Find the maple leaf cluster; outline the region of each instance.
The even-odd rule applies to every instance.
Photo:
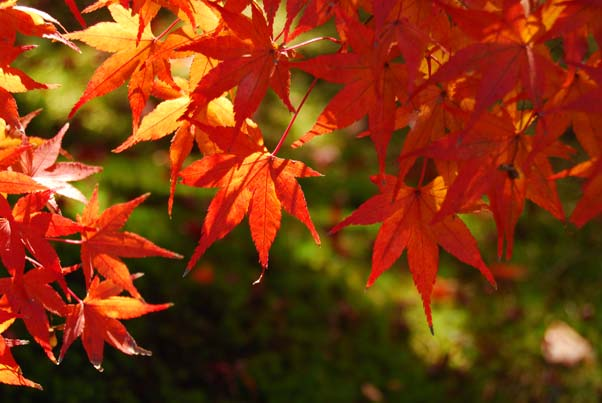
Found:
[[[480,271],[493,287],[496,282],[478,249],[478,245],[459,214],[489,211],[496,223],[498,258],[511,258],[515,227],[528,199],[562,221],[566,219],[555,181],[571,176],[582,178],[584,188],[568,220],[579,228],[602,212],[602,94],[601,87],[602,3],[589,0],[472,0],[468,1],[334,0],[225,0],[97,0],[83,10],[83,14],[107,7],[112,19],[88,27],[73,0],[65,1],[84,29],[59,35],[56,21],[44,13],[15,5],[16,1],[0,1],[3,40],[0,44],[0,117],[6,137],[17,140],[1,154],[0,192],[25,195],[11,207],[5,198],[0,205],[5,222],[2,260],[10,275],[1,291],[7,307],[5,323],[44,314],[45,310],[66,318],[60,359],[73,340],[80,336],[94,366],[101,364],[103,339],[126,353],[143,353],[118,321],[167,307],[143,304],[121,257],[176,256],[137,236],[118,231],[140,199],[110,208],[100,215],[95,192],[78,221],[70,221],[56,212],[55,194],[87,202],[68,182],[89,175],[95,168],[55,162],[64,130],[52,140],[42,142],[24,136],[25,119],[20,118],[11,93],[50,86],[37,83],[9,64],[27,48],[13,45],[16,32],[59,40],[72,47],[75,40],[111,54],[94,72],[69,118],[88,102],[126,84],[132,116],[132,134],[113,152],[123,152],[139,143],[173,135],[169,151],[171,184],[168,210],[171,215],[177,184],[218,189],[206,212],[199,241],[186,269],[191,271],[207,249],[238,226],[246,216],[263,271],[268,268],[269,250],[281,225],[282,209],[304,223],[317,245],[321,242],[297,178],[321,176],[302,162],[277,156],[316,82],[322,79],[340,86],[308,132],[292,143],[293,149],[362,120],[364,129],[357,137],[370,137],[377,161],[371,178],[378,190],[331,231],[336,232],[349,225],[381,224],[373,249],[369,287],[407,251],[407,264],[422,299],[428,325],[432,328],[431,299],[439,265],[439,247]],[[81,255],[88,296],[76,303],[62,302],[69,294],[62,267],[48,240],[80,233]],[[292,120],[271,152],[253,117],[270,89],[278,96]],[[298,106],[290,101],[291,74],[309,75],[314,79]],[[46,324],[27,327],[52,360]],[[336,51],[309,57],[304,52],[323,40],[336,43]],[[21,375],[7,351],[12,343],[0,338],[0,356],[15,375]],[[174,21],[159,34],[153,33],[162,10],[171,13]],[[337,34],[311,37],[312,31],[332,20]],[[574,167],[554,173],[554,159],[565,159]],[[14,296],[34,294],[35,307]],[[171,64],[188,65],[187,73],[179,76]],[[184,166],[196,147],[203,156]]]
[[[51,139],[28,136],[25,132],[30,121],[39,111],[20,117],[13,93],[52,87],[38,82],[10,65],[19,54],[33,47],[15,45],[17,34],[54,39],[76,49],[78,48],[57,30],[58,22],[49,15],[33,8],[16,6],[15,1],[1,1],[0,6],[0,166],[0,261],[4,269],[0,279],[0,382],[37,388],[41,386],[25,377],[12,355],[11,348],[28,342],[12,338],[11,326],[17,321],[22,321],[30,335],[52,362],[60,363],[71,344],[80,337],[91,363],[100,370],[105,342],[127,354],[151,354],[139,347],[120,321],[168,308],[170,304],[147,304],[132,283],[135,278],[121,258],[156,256],[176,258],[177,254],[161,248],[139,235],[121,230],[130,214],[148,195],[142,196],[129,202],[111,206],[101,213],[96,189],[89,201],[72,183],[99,172],[102,168],[71,161],[58,161],[60,155],[69,155],[60,147],[68,128],[68,123]],[[53,245],[58,242],[72,244],[81,250],[79,262],[72,262],[67,266],[62,262]],[[85,205],[82,215],[73,220],[63,215],[59,206],[60,197],[70,198]],[[72,289],[68,275],[83,269],[85,297],[80,298]],[[63,334],[58,360],[54,352],[58,331]]]
[[[428,324],[432,327],[430,299],[438,268],[439,247],[480,271],[494,287],[496,282],[480,254],[475,239],[458,215],[490,210],[498,229],[498,258],[512,256],[514,229],[528,199],[551,213],[558,220],[566,219],[554,180],[569,176],[585,178],[583,194],[568,220],[580,227],[600,213],[600,93],[600,4],[584,0],[539,2],[512,0],[456,2],[451,1],[273,0],[258,3],[250,0],[165,2],[151,1],[99,1],[85,11],[107,6],[113,19],[66,36],[113,54],[96,70],[72,114],[87,101],[119,87],[129,78],[128,89],[134,131],[114,152],[122,152],[142,141],[152,141],[174,133],[170,149],[171,187],[168,209],[171,213],[176,184],[219,189],[208,208],[199,242],[186,268],[190,271],[212,243],[224,237],[246,216],[263,271],[268,267],[268,253],[280,225],[282,208],[303,222],[319,245],[319,237],[310,218],[303,193],[295,178],[320,175],[302,162],[276,157],[317,79],[341,85],[308,132],[292,143],[293,148],[362,120],[366,128],[359,136],[371,138],[378,163],[372,178],[379,191],[330,232],[335,232],[350,224],[382,224],[375,241],[368,287],[407,250],[408,265],[423,301]],[[291,123],[272,152],[264,146],[263,137],[252,118],[270,88],[292,114]],[[291,74],[309,74],[315,79],[299,105],[292,105],[289,95]],[[167,7],[177,16],[173,24],[156,37],[149,28],[160,7]],[[590,158],[568,170],[554,173],[551,159],[574,156],[581,147]],[[320,41],[330,41],[340,45],[336,51],[307,58],[302,51]],[[337,37],[299,38],[333,19]],[[177,59],[186,59],[190,67],[187,77],[174,76],[168,65]],[[195,142],[204,157],[183,168]],[[150,96],[160,101],[151,112],[141,116]],[[393,136],[404,136],[400,150],[389,150]],[[286,10],[283,22],[275,22],[278,9]],[[551,50],[556,42],[561,42],[560,52]],[[399,156],[393,162],[386,158],[392,153]],[[578,142],[569,141],[574,133]]]

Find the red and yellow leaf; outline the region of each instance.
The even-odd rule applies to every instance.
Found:
[[[0,383],[12,385],[32,387],[38,389],[42,389],[41,385],[38,384],[24,377],[21,369],[14,359],[10,350],[10,348],[7,344],[5,339],[0,334]]]

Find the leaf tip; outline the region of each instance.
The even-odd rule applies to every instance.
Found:
[[[257,285],[261,283],[264,276],[264,274],[267,269],[267,263],[264,267],[264,265],[262,265],[262,271],[260,275],[252,284],[253,285]]]
[[[434,330],[434,328],[432,324],[430,324],[429,327],[430,332],[433,337],[435,335]]]

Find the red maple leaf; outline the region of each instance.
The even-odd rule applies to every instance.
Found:
[[[406,78],[405,65],[393,62],[399,51],[397,47],[392,48],[388,41],[378,42],[374,31],[361,23],[355,18],[346,18],[345,23],[349,44],[353,50],[345,53],[323,55],[309,60],[296,63],[295,66],[310,73],[316,77],[336,83],[344,84],[343,88],[338,92],[321,113],[313,127],[301,138],[294,143],[293,147],[300,146],[316,136],[326,134],[348,126],[368,114],[368,133],[375,145],[381,171],[384,171],[386,151],[395,126],[395,113],[398,101],[402,103],[406,96]]]
[[[442,88],[434,85],[428,86],[412,99],[412,103],[398,109],[396,123],[398,127],[408,126],[410,130],[404,141],[401,153],[403,157],[399,159],[398,177],[403,178],[412,167],[419,155],[412,155],[412,153],[423,148],[451,132],[460,131],[465,125],[468,116],[461,106],[463,101],[470,100],[472,95],[466,94],[466,79],[457,80]],[[435,160],[436,164],[440,164],[441,160]],[[445,177],[441,169],[440,174]]]
[[[252,14],[251,18],[210,3],[221,16],[223,24],[214,31],[179,49],[196,51],[221,62],[204,76],[192,93],[192,103],[190,108],[193,112],[237,85],[236,95],[233,102],[236,122],[239,126],[256,111],[268,88],[272,88],[290,110],[294,110],[289,99],[290,76],[289,65],[289,53],[283,45],[276,44],[272,36],[272,31],[259,7],[253,2],[251,6]]]
[[[54,272],[61,284],[66,287],[62,277],[62,271],[59,258],[54,249],[45,238],[47,232],[54,221],[51,213],[43,213],[39,211],[48,203],[51,196],[51,191],[25,195],[18,200],[12,210],[6,199],[0,195],[0,239],[2,262],[11,275],[16,276],[22,275],[25,265],[25,250],[29,251],[38,264]]]
[[[432,331],[432,320],[430,303],[438,269],[439,255],[439,245],[463,262],[476,267],[495,288],[495,281],[491,273],[481,258],[475,239],[460,218],[454,215],[445,218],[433,224],[432,221],[444,198],[447,190],[442,178],[438,177],[429,184],[414,188],[403,184],[399,185],[396,177],[387,175],[373,178],[380,184],[380,192],[365,202],[349,216],[330,231],[335,233],[347,225],[368,225],[382,222],[374,246],[372,257],[372,268],[367,284],[369,288],[401,255],[407,247],[408,264],[415,284],[421,296],[428,324]]]
[[[287,31],[300,10],[305,7],[294,31],[287,35],[288,39],[293,39],[305,32],[318,27],[324,24],[333,17],[336,17],[336,22],[342,37],[345,38],[345,30],[340,28],[346,24],[338,17],[343,16],[352,17],[357,15],[359,9],[370,12],[372,8],[372,2],[364,0],[289,0],[287,3],[287,19],[285,29]]]
[[[57,274],[45,268],[45,267],[30,270],[23,275],[18,273],[14,277],[0,279],[0,293],[5,295],[13,313],[18,314],[23,320],[28,331],[43,349],[51,361],[56,362],[50,341],[50,327],[46,310],[60,316],[66,316],[66,306],[63,300],[50,284],[57,280]]]
[[[486,111],[490,106],[502,98],[519,84],[537,110],[551,94],[553,77],[562,75],[561,69],[553,62],[544,41],[549,28],[561,12],[554,12],[553,5],[551,13],[548,6],[541,6],[534,10],[528,10],[520,0],[505,1],[501,10],[491,11],[479,9],[466,9],[442,5],[455,24],[474,42],[456,51],[449,60],[430,78],[429,82],[439,82],[457,78],[466,73],[473,72],[480,77],[480,84],[476,92],[474,112],[475,117]]]
[[[90,285],[86,298],[81,302],[67,306],[65,329],[63,340],[59,356],[59,363],[64,358],[65,354],[72,343],[81,336],[82,342],[90,361],[96,369],[102,371],[102,366],[104,343],[106,342],[126,354],[133,355],[150,355],[151,352],[138,346],[119,319],[130,319],[169,308],[172,304],[148,304],[138,299],[118,295],[124,290],[123,288],[110,280],[101,281],[95,276]]]
[[[216,187],[220,188],[210,204],[203,224],[202,235],[192,257],[187,266],[188,272],[212,243],[224,237],[241,222],[245,215],[249,214],[249,223],[252,237],[259,255],[259,259],[263,269],[267,268],[269,250],[280,226],[282,208],[302,222],[310,231],[316,243],[320,243],[319,237],[310,217],[303,192],[295,178],[320,176],[320,174],[298,161],[282,159],[270,154],[261,142],[256,141],[261,134],[257,129],[255,139],[246,133],[233,128],[207,128],[211,138],[225,152],[207,156],[191,164],[180,173],[185,185],[208,188]]]
[[[136,258],[154,256],[160,256],[170,258],[182,258],[178,254],[159,247],[148,240],[134,233],[121,231],[133,210],[148,197],[148,193],[131,201],[114,205],[106,209],[103,213],[99,215],[98,190],[96,189],[78,221],[85,229],[82,233],[81,257],[83,272],[88,286],[94,274],[94,269],[104,277],[111,280],[137,298],[141,297],[132,282],[130,273],[126,265],[119,257]]]
[[[457,174],[451,183],[444,202],[434,217],[436,221],[447,215],[467,210],[487,194],[498,231],[498,256],[502,257],[506,241],[506,257],[511,258],[513,247],[514,229],[524,208],[524,203],[527,198],[547,210],[558,219],[563,220],[564,214],[554,182],[549,179],[553,172],[548,158],[557,154],[559,147],[550,146],[537,150],[533,149],[534,138],[525,132],[537,116],[531,111],[504,110],[499,111],[498,116],[492,113],[482,114],[468,130],[460,130],[436,141],[417,153],[438,160],[452,160],[458,163]],[[561,152],[570,151],[562,148]]]
[[[552,179],[557,179],[564,178],[569,176],[585,178],[586,180],[583,186],[583,193],[580,199],[570,217],[570,221],[579,228],[595,217],[602,213],[602,157],[594,157],[567,170],[562,171],[549,177]]]

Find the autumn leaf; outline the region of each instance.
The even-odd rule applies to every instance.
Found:
[[[121,152],[142,141],[154,141],[175,132],[170,148],[170,194],[168,202],[168,213],[171,215],[177,180],[177,175],[181,169],[185,160],[192,150],[195,139],[202,153],[206,154],[220,151],[212,142],[208,141],[207,137],[203,130],[190,121],[209,126],[234,126],[234,115],[232,105],[228,98],[222,96],[212,100],[203,107],[197,108],[195,115],[185,119],[190,100],[189,88],[200,80],[192,70],[190,84],[186,82],[179,82],[182,90],[178,91],[159,81],[155,82],[154,95],[167,99],[160,103],[154,109],[143,117],[138,130],[112,152]],[[196,55],[193,60],[191,69],[198,70],[208,68],[209,60],[201,55]]]
[[[66,313],[66,306],[59,294],[49,284],[57,280],[57,274],[43,267],[27,271],[24,275],[17,273],[14,277],[0,279],[0,293],[5,295],[14,313],[19,315],[23,320],[28,331],[34,339],[44,350],[50,360],[56,362],[50,341],[50,326],[47,311],[63,317]]]
[[[34,180],[28,175],[7,169],[12,165],[18,162],[22,153],[31,148],[30,144],[5,148],[0,150],[0,192],[11,194],[16,194],[46,190],[47,188]]]
[[[466,111],[462,108],[463,104],[471,104],[471,96],[464,91],[467,79],[457,80],[442,88],[434,85],[428,86],[412,99],[412,103],[397,109],[396,126],[401,127],[407,126],[410,130],[403,143],[399,161],[398,176],[402,179],[412,167],[420,154],[412,155],[412,153],[424,148],[428,145],[452,132],[456,132],[464,128],[468,119]],[[441,164],[440,160],[434,160],[436,164]],[[445,177],[441,169],[440,174]]]
[[[16,6],[16,2],[3,2],[0,8],[0,62],[0,119],[13,128],[22,129],[19,120],[16,102],[10,93],[18,93],[36,89],[44,89],[57,87],[53,84],[46,84],[37,82],[20,70],[10,65],[16,58],[23,53],[34,48],[34,45],[26,45],[14,46],[18,34],[48,38],[59,41],[79,51],[76,46],[61,35],[57,30],[56,25],[61,25],[53,17],[39,10],[29,7]]]
[[[274,41],[271,30],[260,8],[253,2],[251,4],[252,18],[247,17],[211,3],[223,20],[223,27],[200,37],[190,44],[178,49],[198,52],[221,62],[203,77],[191,94],[192,100],[189,111],[193,112],[237,85],[236,95],[233,102],[236,123],[240,125],[256,111],[268,88],[273,89],[290,111],[294,109],[289,100],[290,84],[289,53],[283,45],[277,45]]]
[[[151,352],[138,346],[119,319],[132,319],[153,312],[157,312],[169,308],[172,304],[148,304],[138,299],[118,295],[123,291],[122,287],[110,280],[101,281],[95,276],[90,285],[86,298],[79,303],[68,305],[63,340],[59,356],[59,362],[62,361],[68,349],[75,340],[81,336],[82,342],[90,361],[97,370],[102,371],[102,366],[104,343],[108,343],[125,354],[132,355],[151,355]]]
[[[199,108],[194,115],[187,117],[186,112],[191,101],[190,92],[202,77],[198,75],[199,70],[204,71],[211,68],[211,61],[202,55],[195,55],[191,64],[190,80],[176,79],[178,86],[177,90],[172,86],[160,81],[155,82],[153,88],[153,95],[163,100],[151,111],[144,116],[137,131],[112,151],[118,153],[122,152],[140,142],[158,140],[176,131],[190,131],[190,120],[209,126],[234,126],[233,108],[231,102],[224,96],[219,97],[206,104],[203,108]],[[191,142],[195,136],[191,134]]]
[[[287,36],[290,41],[305,32],[318,27],[324,24],[333,17],[340,16],[352,17],[356,15],[359,9],[370,12],[372,8],[372,2],[364,0],[292,0],[287,2],[287,27],[291,25],[293,21],[303,6],[306,6],[300,18],[294,31]],[[344,22],[337,18],[337,26],[344,26]],[[342,29],[338,29],[343,37],[346,31]]]
[[[316,243],[320,243],[319,237],[310,217],[302,190],[295,178],[320,176],[320,174],[298,161],[278,158],[269,153],[266,148],[235,128],[213,128],[209,135],[225,152],[210,155],[192,163],[180,173],[184,184],[204,188],[220,188],[210,204],[203,224],[202,235],[192,257],[186,267],[189,272],[210,245],[225,236],[241,222],[248,213],[251,233],[263,269],[267,269],[269,250],[280,226],[282,208],[302,222],[310,231]]]
[[[542,41],[559,13],[546,13],[546,7],[540,7],[535,10],[526,10],[519,0],[505,2],[503,9],[493,11],[478,9],[467,9],[443,5],[446,12],[473,43],[459,49],[453,54],[450,60],[446,63],[430,78],[429,83],[442,82],[457,78],[469,72],[474,72],[480,76],[480,84],[475,95],[474,118],[478,116],[520,84],[521,89],[526,92],[535,109],[540,109],[545,99],[552,95],[554,77],[562,76],[561,69],[552,61],[548,50]]]
[[[553,144],[545,148],[535,151],[533,147],[534,138],[525,132],[537,116],[531,111],[522,111],[502,109],[497,114],[491,113],[483,114],[468,129],[455,132],[433,142],[417,154],[438,160],[449,160],[458,162],[457,173],[450,185],[445,200],[433,218],[437,221],[447,215],[469,210],[471,205],[479,202],[484,194],[489,197],[489,207],[493,213],[498,231],[498,257],[502,257],[505,248],[507,259],[512,256],[514,240],[514,229],[524,208],[525,199],[529,199],[548,211],[559,220],[563,220],[565,215],[559,198],[555,183],[548,178],[553,174],[549,156],[556,156]]]
[[[68,38],[80,40],[102,51],[114,53],[98,67],[89,81],[84,93],[72,109],[69,116],[71,118],[81,106],[92,99],[106,94],[116,89],[122,85],[129,79],[128,93],[132,114],[134,131],[137,127],[144,107],[151,92],[155,76],[177,88],[172,78],[168,59],[173,53],[173,49],[187,40],[186,36],[170,35],[162,42],[151,33],[150,26],[146,26],[138,39],[138,22],[131,12],[120,5],[115,4],[108,7],[115,22],[101,22],[84,30],[68,34]]]
[[[589,221],[602,213],[602,179],[602,158],[596,157],[579,164],[567,170],[562,171],[550,176],[550,179],[556,179],[565,178],[571,176],[576,177],[585,178],[586,180],[583,186],[583,193],[580,199],[570,217],[570,221],[579,228],[583,226]]]
[[[0,108],[0,127],[1,125],[0,135],[4,136],[10,127],[19,127],[19,117],[18,108],[15,100],[11,93],[7,92],[0,84],[0,105],[2,105],[2,108]]]
[[[121,231],[133,210],[148,197],[148,193],[131,201],[114,205],[108,208],[101,214],[99,213],[98,194],[98,188],[94,192],[77,223],[87,228],[82,233],[81,258],[84,276],[88,286],[93,276],[95,270],[107,279],[111,280],[137,298],[142,298],[132,283],[130,272],[120,257],[131,258],[137,258],[153,256],[160,256],[170,258],[182,258],[178,254],[159,247],[148,240],[134,233]]]
[[[44,237],[51,221],[49,217],[50,213],[39,213],[50,199],[51,192],[45,192],[29,194],[22,197],[17,201],[12,209],[5,198],[0,195],[0,214],[2,225],[0,229],[0,239],[2,262],[11,275],[16,276],[22,275],[25,265],[25,250],[29,251],[37,263],[54,272],[62,286],[66,289],[66,285],[62,277],[62,271],[58,255],[54,249]]]
[[[445,197],[447,189],[441,177],[435,178],[431,183],[416,188],[397,183],[397,178],[389,175],[380,178],[373,178],[380,184],[381,192],[365,202],[348,217],[332,229],[331,234],[349,225],[366,225],[382,223],[375,242],[372,257],[372,268],[366,287],[372,286],[379,276],[391,267],[407,248],[407,261],[415,284],[421,296],[429,328],[433,329],[430,303],[438,269],[440,246],[461,261],[478,269],[492,286],[496,287],[495,280],[480,256],[476,242],[466,226],[459,217],[453,215],[433,224],[432,220]]]
[[[32,45],[14,46],[17,34],[47,38],[61,42],[77,51],[77,47],[58,32],[56,26],[60,26],[59,22],[47,13],[30,7],[18,6],[13,3],[0,7],[0,34],[2,38],[0,45],[0,87],[9,92],[23,92],[34,89],[52,88],[54,85],[38,83],[19,70],[9,65],[16,57],[25,51],[36,48]]]
[[[144,116],[137,131],[112,152],[118,153],[123,151],[142,141],[154,141],[172,133],[182,126],[185,122],[181,119],[185,112],[189,104],[190,100],[187,94],[182,94],[182,96],[176,98],[168,99],[160,103],[150,112]]]
[[[137,39],[139,41],[143,31],[158,13],[161,7],[169,8],[174,14],[179,15],[181,11],[188,19],[190,23],[194,26],[196,21],[196,8],[197,2],[190,0],[172,0],[168,1],[162,0],[97,0],[96,2],[86,7],[82,13],[89,13],[114,4],[131,10],[133,14],[138,15],[139,23],[139,29]],[[76,8],[74,15],[79,13]],[[72,2],[72,0],[66,0],[66,2]]]
[[[21,369],[13,357],[5,338],[0,334],[0,383],[4,383],[10,385],[25,386],[42,390],[42,386],[24,377]]]
[[[35,47],[30,45],[17,47],[9,46],[4,44],[0,44],[0,88],[11,93],[20,93],[35,89],[44,89],[51,88],[52,85],[37,82],[19,70],[8,65],[19,55],[26,51],[33,49]]]
[[[322,55],[312,59],[295,63],[295,67],[299,68],[319,78],[344,85],[324,109],[311,129],[292,145],[297,148],[317,136],[327,134],[350,125],[366,115],[368,116],[368,132],[376,148],[380,171],[384,170],[387,147],[395,127],[395,114],[397,103],[405,101],[406,80],[405,65],[393,62],[399,52],[397,48],[392,48],[388,42],[381,43],[375,40],[375,32],[355,19],[345,19],[348,38],[352,51],[343,53]]]
[[[80,24],[84,29],[87,25],[80,12],[75,2],[75,0],[64,0],[70,11]]]
[[[17,171],[29,176],[36,182],[48,189],[50,189],[57,194],[85,203],[88,201],[81,192],[70,184],[68,182],[80,180],[100,171],[102,168],[83,164],[78,162],[56,162],[61,150],[61,143],[69,125],[65,124],[56,136],[46,141],[33,149],[26,150],[21,156],[21,161],[16,167]]]

